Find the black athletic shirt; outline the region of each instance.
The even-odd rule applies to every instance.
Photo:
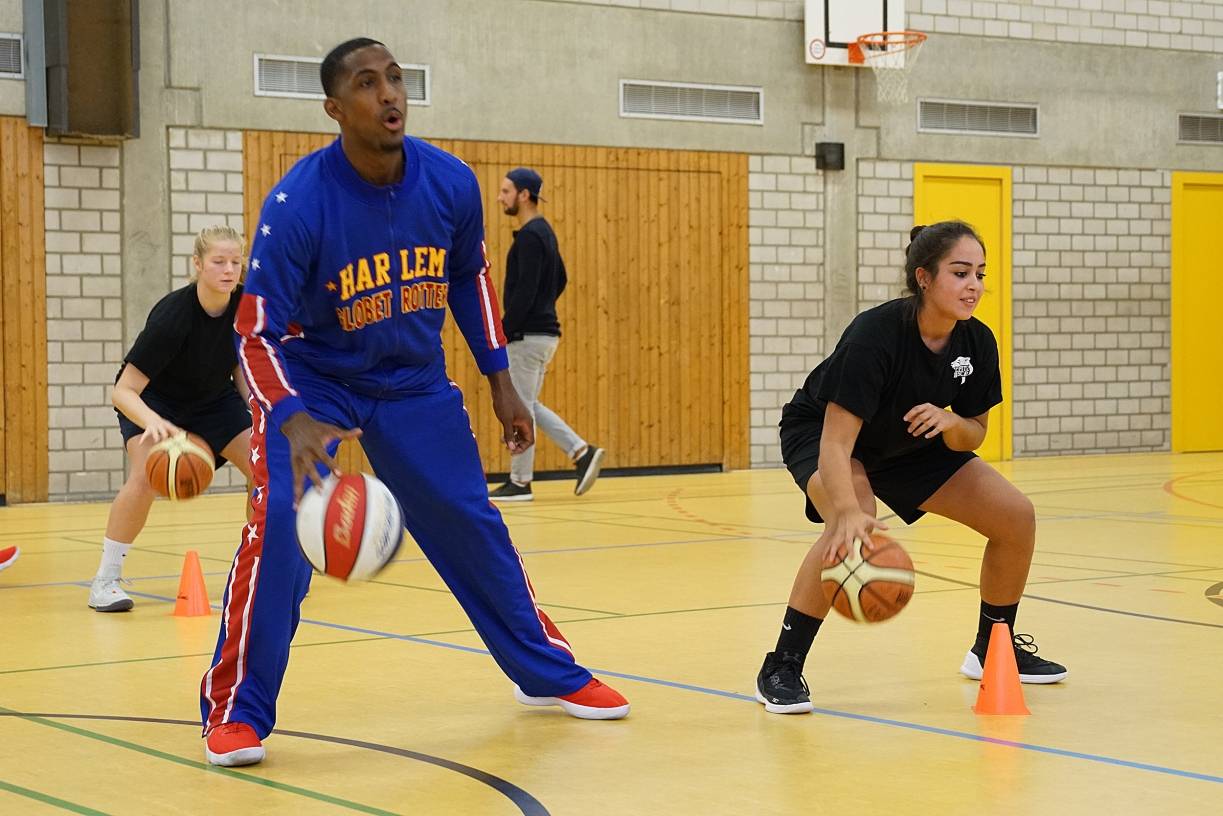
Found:
[[[175,405],[191,406],[214,401],[235,387],[231,376],[237,364],[233,323],[244,287],[237,286],[224,313],[212,318],[199,303],[195,282],[166,295],[151,310],[145,326],[123,361],[132,364],[150,379],[146,390]]]
[[[514,232],[514,241],[508,253],[504,289],[504,304],[503,329],[508,341],[521,340],[525,334],[544,334],[557,336],[561,334],[555,303],[567,285],[567,275],[554,231],[541,215],[529,221],[519,230]]]
[[[912,300],[906,297],[885,303],[857,315],[843,334],[832,354],[814,369],[782,413],[782,424],[814,422],[822,425],[826,405],[832,401],[864,421],[854,448],[854,458],[885,459],[911,453],[938,440],[911,436],[903,417],[912,407],[925,403],[948,408],[963,417],[977,417],[1002,401],[998,349],[991,329],[974,317],[957,323],[943,352],[933,353],[921,339]]]

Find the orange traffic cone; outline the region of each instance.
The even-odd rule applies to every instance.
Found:
[[[198,552],[191,549],[186,555],[173,615],[178,616],[206,616],[212,614],[203,577]]]
[[[973,708],[976,714],[1029,715],[1029,711],[1025,704],[1010,630],[1006,622],[998,622],[993,625],[977,701]]]

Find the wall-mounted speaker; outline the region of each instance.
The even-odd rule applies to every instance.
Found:
[[[44,15],[46,56],[48,132],[53,134],[133,137],[138,135],[138,96],[139,44],[138,0],[44,0]]]

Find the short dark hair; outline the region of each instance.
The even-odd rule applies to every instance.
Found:
[[[971,225],[959,220],[953,220],[936,223],[928,226],[921,225],[913,227],[910,233],[911,242],[906,248],[905,276],[907,290],[920,302],[922,295],[922,291],[915,272],[919,268],[926,268],[932,276],[937,274],[938,264],[961,238],[967,236],[977,241],[985,252],[984,243]]]
[[[386,47],[383,43],[366,37],[360,37],[348,40],[334,47],[325,57],[320,67],[320,78],[323,90],[326,96],[332,96],[336,85],[342,74],[342,65],[345,58],[352,52],[373,45]]]

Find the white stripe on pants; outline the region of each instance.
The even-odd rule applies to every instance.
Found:
[[[559,337],[540,334],[527,334],[523,339],[508,343],[509,370],[512,382],[535,422],[537,432],[542,431],[571,458],[587,444],[562,418],[538,400],[548,365],[551,361],[559,344]],[[511,456],[511,479],[518,484],[526,484],[533,480],[535,444],[524,452]]]

